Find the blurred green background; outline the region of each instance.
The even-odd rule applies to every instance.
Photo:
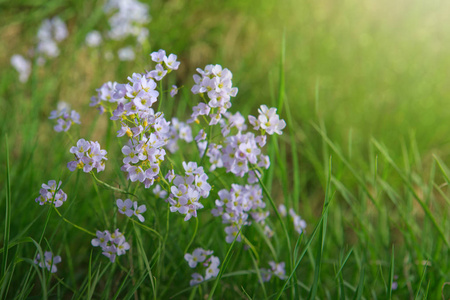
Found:
[[[179,1],[149,1],[152,20],[149,25],[151,50],[163,49],[178,54],[182,62],[182,68],[178,74],[180,82],[192,83],[191,76],[196,68],[211,63],[223,64],[235,73],[235,81],[240,90],[239,108],[243,110],[255,109],[258,103],[268,103],[275,92],[271,79],[276,79],[283,35],[286,40],[286,94],[292,105],[295,120],[308,132],[308,121],[316,117],[316,99],[318,94],[319,101],[318,110],[333,138],[347,142],[351,130],[354,145],[363,150],[369,137],[374,136],[394,148],[411,134],[415,134],[421,152],[439,151],[448,154],[449,150],[447,127],[450,111],[446,107],[450,86],[448,82],[450,66],[450,31],[447,26],[450,16],[450,3],[436,0],[422,1],[329,1]],[[115,64],[99,62],[91,50],[87,51],[82,45],[86,33],[95,28],[105,28],[105,21],[102,17],[100,1],[12,1],[1,4],[0,58],[1,76],[14,78],[8,59],[15,53],[25,53],[33,43],[36,30],[43,18],[58,15],[68,23],[70,36],[61,46],[63,54],[42,71],[44,77],[64,66],[52,89],[48,97],[64,99],[76,106],[86,103],[96,87],[108,80],[123,81],[130,70],[145,69],[149,63],[148,52],[138,53],[136,62],[122,63],[118,70]],[[3,105],[10,100],[1,93]]]

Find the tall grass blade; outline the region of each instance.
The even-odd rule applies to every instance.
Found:
[[[323,252],[325,244],[326,232],[327,221],[328,215],[328,210],[325,210],[325,207],[328,207],[328,202],[329,204],[331,195],[330,187],[332,172],[332,159],[330,156],[329,160],[327,185],[326,189],[325,196],[324,208],[322,214],[323,218],[322,223],[319,234],[319,243],[317,246],[317,250],[315,260],[314,279],[313,283],[308,299],[315,300],[319,283]]]
[[[9,152],[8,137],[9,136],[5,135],[6,162],[6,201],[4,225],[3,250],[4,248],[2,263],[2,270],[0,278],[3,278],[6,274],[8,263],[8,255],[10,235],[11,217],[11,189],[9,161]]]
[[[240,235],[242,228],[242,226],[241,226],[233,241],[228,249],[228,250],[224,259],[218,275],[215,280],[212,288],[209,294],[208,300],[211,300],[217,287],[219,282],[222,277],[231,258],[232,254],[232,252],[231,252],[234,246],[238,236]]]

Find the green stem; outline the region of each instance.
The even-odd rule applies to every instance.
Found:
[[[158,235],[156,236],[160,239],[163,239],[163,237],[155,230],[147,226],[142,224],[139,222],[135,220],[130,218],[131,221],[135,224],[136,224],[141,227],[145,230],[146,230],[153,233],[153,234]]]
[[[159,171],[159,176],[162,182],[164,182],[167,187],[163,187],[165,186],[162,187],[168,192],[170,192],[170,188],[171,186],[168,182],[163,175],[161,171],[161,168]]]
[[[128,273],[129,270],[128,270],[120,263],[118,259],[116,259],[115,263],[117,263],[117,264],[122,271],[126,273]]]
[[[212,138],[213,129],[213,125],[212,125],[208,127],[210,128],[209,129],[208,140],[207,145],[202,157],[201,156],[200,166],[203,166],[203,163],[209,148]]]
[[[96,234],[91,232],[84,228],[75,224],[64,217],[61,214],[55,206],[54,208],[57,213],[64,221],[78,229],[86,233],[95,237],[96,237]]]
[[[196,236],[198,229],[198,217],[195,217],[196,222],[195,226],[195,230],[193,235],[184,252],[186,254],[189,248],[192,244]]]
[[[159,98],[158,110],[157,110],[158,112],[161,111],[162,101],[163,103],[163,90],[162,81],[160,81],[159,84],[160,100]]]
[[[268,198],[271,205],[276,214],[278,219],[281,224],[286,237],[289,253],[290,261],[292,267],[292,257],[291,246],[290,237],[286,226],[274,202],[267,189],[257,172],[255,172],[255,174],[264,192]]]
[[[100,205],[100,208],[103,214],[104,219],[107,227],[109,228],[110,226],[109,221],[106,215],[106,211],[103,204],[102,199],[101,199],[99,190],[96,182],[94,180],[94,188],[97,194]]]
[[[246,244],[249,246],[255,256],[257,261],[261,260],[260,259],[255,247],[242,233],[241,236]]]
[[[105,187],[114,191],[119,192],[124,194],[128,194],[133,196],[137,198],[137,196],[135,194],[131,193],[119,188],[114,187],[100,180],[95,176],[94,172],[91,171],[90,173],[97,182],[101,185]]]
[[[65,135],[66,133],[69,138],[72,144],[75,144],[75,141],[71,134],[67,131],[65,131]]]
[[[164,239],[164,245],[168,237],[169,233],[169,228],[170,224],[169,220],[170,214],[170,205],[168,202],[167,207],[166,224],[166,233]]]

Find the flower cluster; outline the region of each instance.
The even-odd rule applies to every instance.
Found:
[[[209,124],[214,125],[218,123],[224,114],[231,106],[231,97],[235,97],[238,91],[237,87],[232,87],[232,74],[228,69],[224,69],[219,65],[207,65],[204,70],[198,68],[197,72],[202,76],[194,75],[195,84],[190,91],[195,94],[200,94],[207,104],[203,102],[194,107],[189,122],[193,122],[201,115],[210,116],[211,119]],[[208,100],[204,99],[204,94],[207,94]]]
[[[223,224],[230,224],[225,229],[227,243],[232,243],[242,226],[252,224],[248,220],[250,215],[255,222],[265,225],[265,220],[268,216],[270,212],[262,210],[267,206],[263,200],[261,187],[257,185],[247,185],[243,186],[233,183],[230,191],[223,189],[218,192],[219,198],[215,202],[216,208],[211,211],[213,215],[217,217],[221,216]],[[239,235],[236,239],[237,241],[241,241],[241,236]]]
[[[100,246],[103,252],[102,254],[109,258],[112,263],[114,263],[117,256],[124,255],[126,251],[130,249],[130,245],[126,241],[124,235],[117,228],[112,234],[108,230],[102,231],[96,231],[97,238],[91,240],[91,244],[95,247]]]
[[[153,190],[152,191],[156,197],[162,199],[166,199],[168,194],[167,191],[163,190],[159,184],[156,184]]]
[[[98,89],[96,89],[97,93],[97,96],[92,96],[90,104],[91,107],[97,107],[101,114],[106,110],[111,110],[116,107],[118,103],[124,103],[126,99],[122,98],[116,99],[113,96],[116,90],[117,82],[113,82],[109,81],[109,82],[105,83]]]
[[[169,130],[167,134],[168,141],[166,147],[171,153],[174,153],[179,149],[177,141],[180,139],[185,141],[188,143],[192,142],[193,138],[192,135],[192,131],[191,127],[187,124],[178,120],[176,117],[172,118]]]
[[[239,132],[237,134],[226,137],[221,154],[221,162],[228,172],[235,174],[237,176],[242,177],[250,171],[251,165],[256,165],[267,169],[270,165],[269,157],[261,153],[260,145],[263,145],[260,138],[255,136],[252,132],[243,133]],[[211,160],[212,154],[208,154]]]
[[[306,221],[302,219],[299,215],[296,214],[293,208],[290,208],[289,211],[289,215],[293,221],[294,229],[300,234],[306,229],[307,225]],[[280,205],[279,205],[278,209],[280,213],[283,217],[286,217],[287,215],[286,207],[282,204]]]
[[[169,122],[165,120],[163,113],[155,112],[152,107],[160,93],[156,89],[156,81],[160,80],[169,72],[178,68],[179,64],[176,60],[177,56],[171,53],[167,58],[164,50],[160,50],[151,54],[154,61],[158,62],[157,69],[144,74],[135,73],[128,77],[129,83],[123,84],[108,82],[97,90],[98,96],[91,99],[91,106],[98,106],[101,113],[107,109],[113,110],[109,103],[117,106],[112,112],[111,120],[120,122],[120,129],[117,136],[120,137],[125,135],[129,137],[129,142],[121,149],[124,156],[123,163],[121,170],[127,173],[127,178],[133,182],[138,181],[144,183],[145,187],[149,188],[159,176],[161,163],[164,159],[166,153],[163,147],[171,140],[170,136],[175,136]],[[172,143],[171,148],[177,147]],[[184,135],[188,138],[187,131]],[[190,139],[192,138],[189,130]],[[180,137],[184,136],[180,133]]]
[[[222,135],[225,137],[225,141],[221,144],[210,143],[208,148],[207,155],[211,164],[210,171],[218,168],[225,167],[227,171],[241,177],[248,173],[249,177],[249,183],[254,183],[258,181],[259,172],[251,169],[252,165],[267,169],[270,165],[270,161],[268,156],[262,154],[261,148],[265,146],[267,138],[266,134],[274,134],[272,133],[282,134],[282,130],[286,125],[284,120],[280,120],[275,108],[268,108],[264,105],[258,110],[265,115],[260,116],[261,121],[268,117],[270,121],[264,122],[264,125],[254,117],[249,116],[250,123],[254,124],[258,123],[259,128],[255,126],[254,129],[260,129],[260,135],[256,136],[253,132],[246,132],[247,127],[245,123],[245,119],[240,113],[232,114],[228,112],[224,114],[224,118],[220,119],[221,131]],[[236,134],[230,135],[232,129],[238,130]]]
[[[105,14],[109,15],[108,21],[110,26],[110,30],[104,34],[104,38],[99,31],[93,30],[86,35],[85,42],[88,47],[96,47],[100,45],[103,39],[107,40],[111,39],[116,41],[120,40],[124,40],[130,36],[136,39],[137,42],[141,44],[147,39],[149,32],[146,26],[150,21],[149,10],[149,6],[136,0],[109,0],[104,7]],[[118,59],[126,61],[135,59],[135,54],[132,46],[128,46],[118,50]]]
[[[80,115],[74,110],[69,111],[71,110],[68,104],[64,102],[59,102],[56,110],[51,111],[49,119],[56,119],[57,123],[54,127],[55,132],[68,131],[73,123],[80,124]]]
[[[392,290],[397,290],[399,286],[397,281],[398,279],[398,275],[394,275],[393,280],[391,287]]]
[[[141,140],[135,139],[130,139],[127,144],[122,148],[122,152],[124,155],[123,164],[121,168],[122,171],[127,172],[127,179],[133,182],[138,181],[144,183],[146,189],[153,185],[154,181],[158,178],[160,171],[160,164],[164,159],[165,151],[162,147],[165,143],[163,137],[155,133],[150,133],[149,137],[143,135]]]
[[[170,95],[172,98],[177,94],[179,89],[176,85],[172,85],[172,87],[170,91]]]
[[[271,268],[270,270],[266,269],[261,269],[262,273],[263,273],[262,278],[265,282],[269,281],[273,275],[277,277],[282,280],[286,279],[285,264],[284,262],[278,263],[273,262],[275,261],[270,261],[269,264]]]
[[[22,82],[26,82],[28,79],[31,73],[31,62],[22,56],[23,55],[16,54],[12,56],[10,61],[12,66],[14,67],[19,74],[19,80]]]
[[[173,54],[166,56],[166,51],[161,49],[158,51],[150,54],[152,61],[157,63],[155,69],[147,73],[147,77],[152,78],[157,81],[163,80],[164,76],[174,70],[176,70],[179,68],[180,62],[177,61],[177,55]]]
[[[41,268],[45,268],[52,273],[56,273],[57,269],[56,264],[60,263],[62,261],[61,256],[53,256],[52,252],[48,251],[45,251],[43,260],[42,262],[40,254],[37,254],[36,259],[35,257],[34,263],[39,265]]]
[[[127,198],[124,202],[122,199],[117,199],[116,202],[118,209],[119,213],[124,214],[129,217],[133,216],[134,215],[138,218],[140,222],[145,222],[145,218],[141,215],[146,211],[146,207],[147,206],[143,205],[138,206],[138,202],[134,200],[134,202]]]
[[[128,46],[118,50],[118,56],[119,60],[124,61],[133,61],[135,58],[135,54],[134,50],[132,46]]]
[[[253,126],[254,130],[261,130],[264,134],[266,133],[270,135],[276,134],[281,135],[284,128],[285,128],[286,124],[284,120],[280,119],[276,112],[278,110],[275,108],[269,108],[265,105],[261,105],[258,110],[259,114],[258,119],[253,116],[248,116],[249,122]]]
[[[116,84],[110,87],[114,89],[114,93],[112,96],[117,103],[120,103],[114,112],[114,116],[110,119],[117,120],[120,116],[123,120],[123,116],[153,117],[154,111],[150,108],[157,100],[159,93],[156,89],[156,84],[154,80],[145,76],[145,75],[138,73],[133,73],[132,77],[128,77],[129,83],[123,84]]]
[[[213,251],[209,250],[205,250],[201,248],[196,248],[192,254],[187,253],[184,257],[187,262],[191,268],[196,268],[196,272],[192,274],[192,279],[189,284],[192,286],[200,283],[211,278],[217,277],[219,270],[220,261],[218,257],[212,255]],[[205,275],[203,276],[199,273],[203,273],[203,271]]]
[[[184,219],[187,222],[192,216],[197,217],[197,210],[203,208],[203,206],[200,202],[200,198],[208,198],[211,188],[207,181],[209,176],[204,172],[203,167],[198,167],[196,162],[183,162],[183,167],[185,171],[185,176],[176,175],[173,179],[169,176],[169,180],[172,184],[170,191],[171,191],[168,200],[171,206],[170,209],[172,213],[177,211],[182,214],[186,215]]]
[[[147,28],[144,27],[150,22],[149,9],[148,5],[142,3],[136,0],[109,0],[104,7],[105,14],[112,14],[109,18],[110,31],[108,33],[108,37],[114,40],[122,40],[130,36],[136,37],[141,44],[147,37],[149,33]]]
[[[60,189],[62,182],[60,181],[57,185],[55,180],[50,180],[47,184],[43,183],[39,193],[40,193],[40,196],[35,199],[35,202],[37,202],[41,205],[48,203],[54,204],[55,207],[60,207],[67,199],[67,194]]]
[[[37,35],[37,44],[35,50],[30,49],[29,54],[30,56],[37,55],[37,63],[40,65],[44,64],[47,58],[53,58],[58,56],[60,52],[57,44],[68,37],[68,31],[66,25],[58,16],[53,18],[44,20],[39,29]],[[11,65],[16,69],[19,74],[19,80],[22,82],[26,82],[31,74],[31,62],[23,56],[19,54],[15,54],[10,58]]]
[[[39,29],[37,34],[38,40],[38,44],[36,50],[37,55],[38,53],[38,63],[43,64],[45,61],[45,57],[49,58],[53,58],[58,56],[60,52],[58,47],[58,43],[67,38],[68,34],[67,28],[64,22],[58,17],[53,18],[44,20]]]
[[[85,41],[87,46],[90,47],[97,47],[101,44],[102,40],[102,37],[100,32],[96,30],[93,30],[86,35]]]
[[[66,165],[70,171],[74,171],[77,169],[82,169],[86,173],[90,172],[94,169],[96,169],[97,173],[105,169],[106,157],[107,151],[100,148],[99,142],[87,141],[83,139],[79,139],[76,146],[71,147],[70,152],[75,155],[76,160],[70,162]]]

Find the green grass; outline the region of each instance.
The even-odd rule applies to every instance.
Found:
[[[150,41],[138,54],[135,62],[105,62],[100,51],[121,46],[109,44],[98,50],[88,50],[83,45],[84,35],[93,28],[106,28],[99,1],[51,1],[0,2],[0,40],[8,42],[0,43],[0,164],[1,259],[0,298],[147,299],[237,298],[242,299],[445,299],[450,298],[450,235],[450,184],[448,84],[450,33],[446,27],[450,6],[442,1],[380,1],[369,3],[353,0],[340,4],[327,0],[315,1],[150,1]],[[128,183],[120,170],[122,141],[115,139],[115,128],[87,104],[101,83],[108,81],[125,82],[128,75],[151,68],[149,53],[160,48],[179,55],[182,66],[169,80],[184,87],[175,101],[166,96],[161,108],[167,116],[175,115],[184,120],[198,99],[189,92],[195,68],[218,62],[233,72],[233,83],[240,89],[230,111],[255,115],[259,104],[277,107],[288,125],[281,137],[270,137],[264,151],[271,156],[271,168],[259,179],[270,211],[269,223],[277,234],[270,240],[259,227],[244,228],[242,233],[253,248],[245,251],[243,243],[225,244],[222,222],[209,214],[218,191],[236,180],[222,171],[210,176],[214,190],[199,213],[198,224],[183,221],[179,215],[168,213],[168,205],[148,191]],[[110,188],[81,172],[71,173],[64,166],[71,158],[69,150],[73,143],[68,136],[53,131],[48,115],[59,100],[68,101],[81,115],[82,125],[70,130],[74,139],[83,138],[97,140],[107,149],[109,159],[105,172],[97,175]],[[32,45],[37,28],[43,19],[58,14],[68,23],[70,37],[61,44],[61,56],[34,70],[29,81],[22,85],[8,62],[12,54],[26,52]],[[222,262],[219,277],[189,288],[191,270],[183,258],[186,247],[191,251],[197,247],[212,249]],[[132,249],[114,265],[90,244],[91,236],[75,226],[90,231],[119,228],[127,234]],[[145,228],[114,213],[115,198],[131,197],[122,191],[135,194],[147,207]],[[60,178],[69,200],[56,212],[50,207],[37,205],[34,201],[43,182]],[[278,215],[277,206],[282,203],[295,209],[308,223],[307,231],[300,236],[295,232],[291,221]],[[56,274],[51,274],[33,263],[36,254],[50,251],[63,257]],[[273,279],[263,284],[260,268],[267,268],[270,260],[285,261],[288,280]],[[198,154],[187,149],[171,158],[177,167],[183,159],[197,160]],[[394,280],[399,288],[392,290]]]

